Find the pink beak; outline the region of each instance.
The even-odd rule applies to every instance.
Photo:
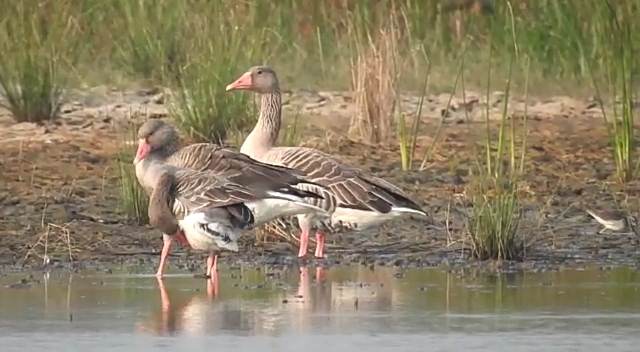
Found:
[[[144,139],[140,139],[136,154],[134,161],[134,165],[141,161],[142,160],[148,155],[151,150],[151,147],[149,143]]]
[[[235,81],[232,83],[226,86],[226,91],[237,90],[246,90],[252,88],[253,84],[252,83],[252,77],[251,72],[246,72]]]

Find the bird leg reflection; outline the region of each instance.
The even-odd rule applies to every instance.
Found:
[[[326,271],[324,267],[320,266],[316,267],[316,283],[319,283],[326,280]]]
[[[168,293],[164,284],[164,282],[161,277],[157,277],[157,281],[160,293],[161,300],[161,304],[163,316],[164,319],[164,315],[169,312],[170,308],[170,301]]]
[[[210,277],[207,281],[207,295],[209,299],[213,299],[214,298],[218,295],[219,291],[219,279],[217,271],[213,270]]]

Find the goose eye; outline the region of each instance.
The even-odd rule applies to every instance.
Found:
[[[262,70],[258,70],[257,73],[258,75],[262,74]]]

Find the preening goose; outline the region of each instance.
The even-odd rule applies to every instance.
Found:
[[[275,200],[296,203],[303,203],[305,197],[315,197],[312,193],[299,190],[289,186],[267,180],[253,182],[251,187],[234,183],[209,171],[198,171],[177,168],[166,164],[156,163],[146,175],[145,184],[153,184],[149,207],[150,224],[166,234],[176,234],[184,239],[189,246],[196,250],[209,252],[207,263],[207,273],[208,277],[216,268],[216,252],[220,250],[238,251],[237,241],[242,231],[250,228],[257,224],[253,211],[258,204]],[[170,245],[164,245],[157,276],[162,276]]]
[[[138,181],[151,195],[149,211],[151,223],[163,232],[164,243],[157,275],[161,277],[174,238],[197,249],[210,251],[207,267],[208,275],[217,258],[213,252],[219,249],[237,250],[237,237],[240,231],[281,217],[321,210],[304,198],[319,198],[317,194],[303,189],[310,186],[317,187],[294,175],[292,170],[260,163],[244,155],[212,145],[202,144],[177,150],[177,132],[169,125],[157,121],[144,124],[139,131],[140,141],[134,162]]]
[[[323,196],[323,198],[309,200],[310,204],[316,205],[325,211],[298,215],[298,219],[301,230],[299,256],[306,256],[309,232],[315,228],[317,245],[315,253],[315,257],[323,257],[323,250],[325,239],[325,232],[342,228],[359,230],[378,225],[393,218],[410,214],[424,216],[428,215],[399,188],[380,178],[368,174],[356,168],[346,165],[330,155],[312,148],[296,147],[275,147],[281,123],[281,113],[282,105],[278,79],[275,72],[270,68],[265,66],[257,66],[251,68],[234,82],[227,86],[225,90],[248,90],[261,94],[261,106],[258,122],[241,147],[242,152],[262,162],[289,167],[300,171],[307,180],[325,187],[319,190],[314,184],[304,188]]]

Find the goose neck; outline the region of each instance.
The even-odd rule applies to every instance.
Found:
[[[274,92],[262,94],[261,99],[260,111],[258,121],[256,125],[243,144],[241,148],[241,152],[251,156],[256,157],[267,151],[271,148],[276,145],[281,124],[281,111],[282,107],[280,90],[275,90]]]

